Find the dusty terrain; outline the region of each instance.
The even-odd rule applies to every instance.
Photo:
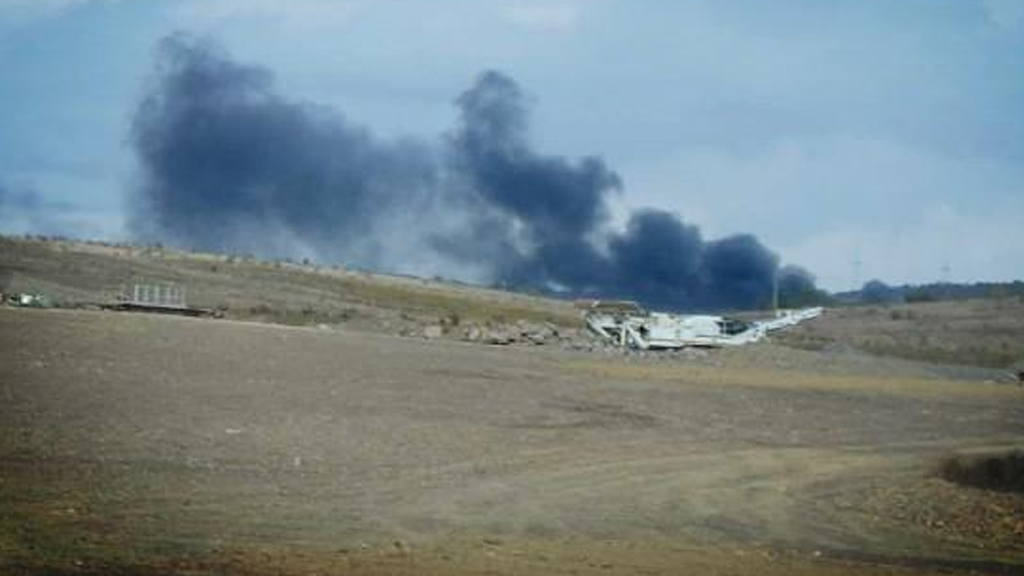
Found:
[[[223,574],[479,574],[725,574],[1024,573],[1023,496],[963,487],[935,478],[937,463],[950,454],[995,452],[1024,446],[1024,389],[991,378],[991,373],[825,351],[794,350],[770,344],[704,355],[646,357],[564,351],[553,347],[515,348],[370,334],[345,328],[289,327],[245,322],[92,311],[0,309],[0,574]]]
[[[89,307],[116,302],[118,293],[136,283],[173,283],[185,289],[189,305],[214,311],[227,318],[300,326],[324,325],[385,334],[478,341],[499,340],[534,345],[540,336],[549,344],[564,345],[568,339],[575,347],[592,348],[577,311],[569,301],[494,290],[448,281],[368,273],[349,269],[279,261],[262,261],[247,256],[185,252],[167,248],[0,236],[0,291],[42,293],[60,307]],[[824,317],[773,338],[779,344],[814,351],[849,351],[942,364],[1024,370],[1024,302],[1016,296],[984,300],[833,308]],[[768,311],[741,313],[747,319],[766,317]]]
[[[78,307],[114,303],[119,293],[137,283],[152,284],[173,283],[185,289],[189,306],[212,310],[227,318],[293,325],[343,324],[347,328],[393,334],[422,335],[425,326],[440,326],[454,338],[470,325],[506,324],[513,320],[553,323],[568,329],[581,326],[578,313],[569,302],[483,288],[448,281],[369,273],[337,266],[329,267],[281,261],[263,261],[245,256],[186,252],[158,247],[4,237],[0,236],[0,291],[43,293],[60,307]]]
[[[1017,365],[1024,371],[1024,298],[1007,296],[989,299],[889,305],[870,305],[831,309],[820,321],[809,323],[781,335],[777,340],[785,344],[814,350],[855,349],[874,354],[926,361],[1005,368]]]

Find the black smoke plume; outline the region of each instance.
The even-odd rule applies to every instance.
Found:
[[[543,286],[551,282],[575,289],[603,281],[600,268],[607,265],[594,251],[587,237],[607,221],[606,195],[621,188],[621,179],[597,158],[589,157],[574,163],[560,157],[539,155],[530,148],[527,136],[527,115],[523,96],[514,81],[498,72],[490,71],[482,74],[473,86],[455,101],[461,113],[459,128],[447,138],[450,172],[454,174],[465,195],[472,198],[479,220],[497,220],[502,236],[496,235],[494,227],[475,231],[468,245],[482,248],[476,256],[500,262],[499,281],[518,286]],[[500,251],[495,253],[488,250],[496,240]]]
[[[633,214],[622,232],[610,229],[608,198],[624,189],[621,178],[596,156],[574,160],[539,153],[530,145],[527,101],[518,85],[502,72],[486,71],[455,102],[459,115],[457,126],[434,143],[381,140],[334,110],[285,99],[274,90],[273,77],[266,69],[234,63],[218,47],[178,34],[162,41],[154,82],[136,112],[132,135],[141,170],[133,228],[140,237],[201,249],[248,252],[267,257],[304,257],[365,267],[446,275],[507,286],[593,296],[635,298],[649,305],[673,309],[746,308],[769,304],[779,259],[750,234],[706,242],[698,230],[667,211],[645,210]]]
[[[382,216],[399,211],[418,211],[436,188],[436,163],[429,148],[413,141],[380,142],[365,128],[351,124],[340,114],[322,107],[287,101],[274,92],[272,75],[265,69],[233,63],[217,47],[179,35],[162,41],[155,83],[137,111],[133,127],[134,146],[143,170],[139,210],[132,222],[137,233],[188,246],[220,251],[243,251],[268,256],[297,256],[355,260],[375,266],[374,225]]]

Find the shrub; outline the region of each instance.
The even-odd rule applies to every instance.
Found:
[[[941,477],[949,481],[962,485],[989,490],[1024,493],[1024,452],[1015,451],[1004,455],[972,458],[949,458],[941,463],[938,472]]]

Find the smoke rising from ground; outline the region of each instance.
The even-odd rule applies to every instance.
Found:
[[[415,142],[380,142],[365,128],[352,124],[335,111],[283,99],[273,91],[273,78],[266,69],[232,63],[217,47],[176,35],[162,42],[155,85],[137,110],[133,130],[134,146],[144,172],[140,198],[143,202],[133,224],[137,232],[186,245],[212,250],[245,251],[267,256],[311,256],[329,259],[347,258],[372,263],[374,224],[380,217],[396,210],[416,210],[436,187],[436,164],[428,147]]]
[[[609,229],[608,198],[623,189],[622,179],[597,156],[573,160],[537,152],[530,146],[527,103],[517,83],[499,71],[484,72],[455,102],[459,116],[455,128],[434,142],[382,140],[334,110],[286,99],[276,93],[269,70],[235,63],[219,47],[178,34],[162,41],[154,81],[135,114],[132,140],[141,169],[131,227],[140,238],[200,249],[251,253],[267,257],[304,257],[365,267],[451,276],[519,288],[558,290],[581,295],[636,298],[652,306],[680,309],[743,308],[767,304],[779,259],[750,234],[707,242],[696,228],[668,212],[650,209],[633,213],[623,231]],[[813,286],[813,278],[802,271],[796,276]]]

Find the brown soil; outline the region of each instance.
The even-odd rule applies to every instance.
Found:
[[[970,528],[926,529],[907,511],[930,499],[936,463],[951,453],[1010,449],[1024,444],[1024,394],[1015,386],[961,380],[895,361],[883,375],[850,359],[767,346],[691,359],[682,356],[659,359],[564,352],[548,347],[516,349],[375,335],[359,332],[105,312],[0,309],[0,573],[340,573],[347,574],[698,573],[717,574],[1016,573],[1024,567],[1022,550],[997,521],[978,537]],[[938,498],[985,504],[989,494],[944,483]]]

